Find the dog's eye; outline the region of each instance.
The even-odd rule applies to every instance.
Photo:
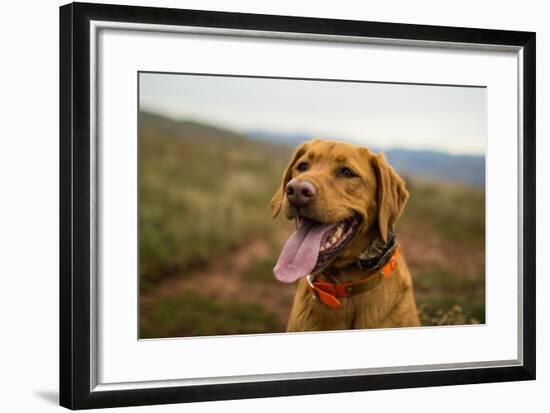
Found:
[[[343,168],[338,169],[337,174],[340,176],[348,178],[355,177],[357,176],[350,168],[346,167],[341,167]]]
[[[308,168],[308,163],[306,162],[302,162],[298,164],[296,168],[298,171],[302,171],[302,172],[307,170]]]

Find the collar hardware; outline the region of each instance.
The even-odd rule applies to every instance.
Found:
[[[397,264],[397,260],[399,256],[399,249],[396,241],[394,246],[391,250],[392,254],[390,255],[385,251],[384,258],[390,257],[386,260],[381,260],[375,272],[360,280],[341,283],[322,280],[316,280],[314,275],[309,274],[306,278],[312,297],[316,300],[333,309],[337,309],[341,308],[342,304],[339,298],[348,297],[366,292],[371,290],[391,275]]]

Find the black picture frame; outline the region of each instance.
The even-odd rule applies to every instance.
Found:
[[[450,385],[535,379],[536,341],[535,309],[536,305],[535,282],[536,273],[535,258],[535,201],[535,148],[535,73],[536,33],[525,32],[310,18],[96,4],[74,3],[60,7],[60,327],[60,405],[75,409],[265,397]],[[133,390],[91,391],[90,270],[90,189],[92,184],[90,177],[90,24],[92,20],[270,31],[368,37],[488,45],[515,46],[522,49],[523,115],[523,197],[522,201],[523,259],[522,265],[523,281],[523,365],[511,367],[498,367],[335,377],[176,387],[161,387]]]

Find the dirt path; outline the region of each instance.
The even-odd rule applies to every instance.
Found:
[[[229,256],[212,262],[203,269],[193,270],[185,274],[177,274],[166,279],[153,290],[141,295],[140,300],[143,313],[158,300],[164,297],[179,296],[189,292],[197,293],[204,296],[218,300],[239,303],[261,303],[271,312],[276,314],[282,325],[286,325],[290,309],[290,305],[296,285],[277,284],[276,295],[273,284],[277,281],[269,282],[255,282],[244,279],[243,274],[260,261],[273,255],[269,242],[262,239],[255,239],[237,249]],[[282,233],[280,237],[287,236]]]

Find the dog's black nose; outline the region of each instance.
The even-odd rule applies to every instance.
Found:
[[[315,197],[316,193],[316,188],[310,181],[295,179],[290,180],[285,189],[288,200],[293,207],[299,208],[305,206],[311,199]]]

